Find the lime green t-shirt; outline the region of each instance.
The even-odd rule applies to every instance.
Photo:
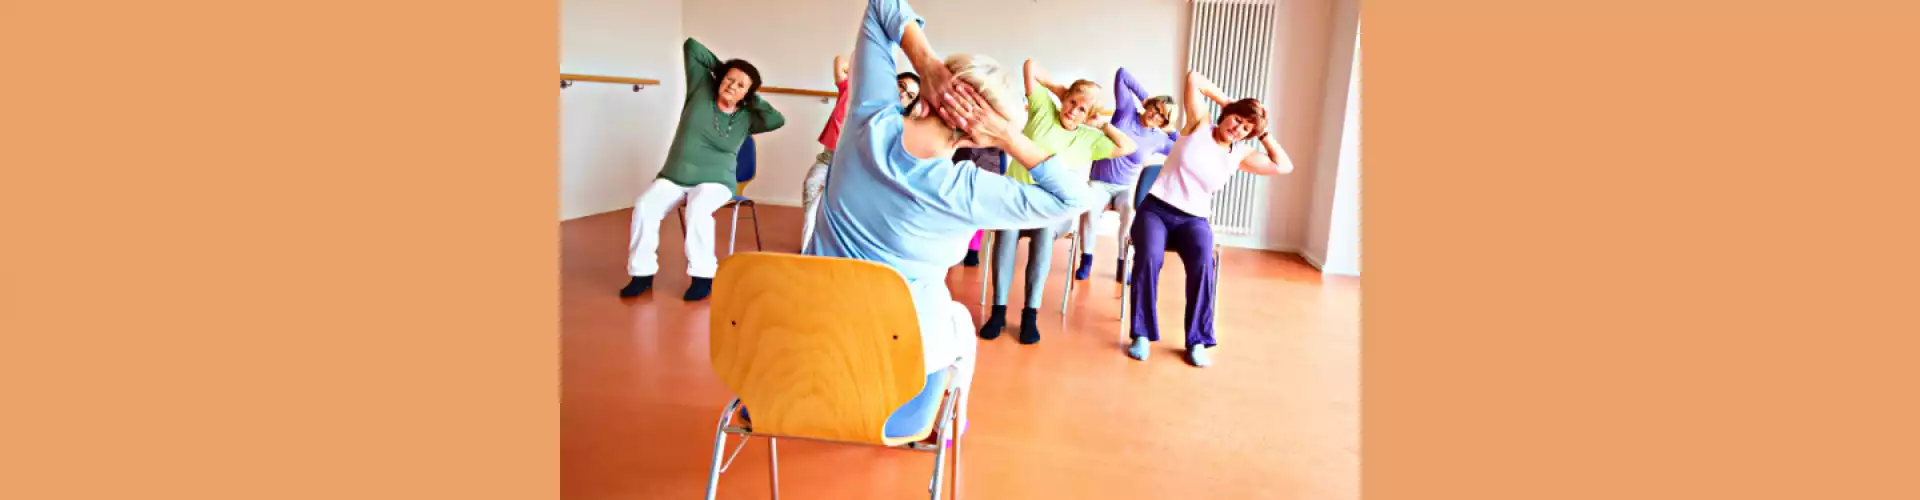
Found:
[[[1092,161],[1109,157],[1117,147],[1099,128],[1084,124],[1071,131],[1062,128],[1059,122],[1059,111],[1049,91],[1043,88],[1036,88],[1035,92],[1027,96],[1029,118],[1022,133],[1044,150],[1055,155],[1056,167],[1068,168],[1083,172],[1090,172]],[[1027,184],[1035,183],[1026,165],[1010,158],[1005,173],[1006,177]]]

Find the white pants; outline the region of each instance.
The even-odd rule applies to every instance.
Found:
[[[713,278],[717,270],[714,239],[715,224],[712,214],[732,198],[732,191],[721,183],[704,183],[689,188],[680,186],[665,179],[657,179],[638,199],[633,212],[630,239],[628,273],[632,276],[652,276],[658,272],[658,260],[659,232],[664,218],[682,199],[686,199],[686,226],[685,251],[688,262],[687,272],[690,277]]]
[[[970,397],[970,386],[974,372],[978,340],[971,313],[961,303],[949,300],[936,306],[919,310],[921,327],[925,370],[930,374],[949,367],[953,368],[951,383],[954,389],[967,389],[956,409],[962,423],[967,421],[967,401]]]
[[[814,230],[818,212],[817,201],[823,194],[829,166],[833,157],[833,151],[825,150],[816,156],[816,161],[807,172],[803,184],[803,226],[801,238],[801,252],[805,252]]]
[[[1095,246],[1091,237],[1095,234],[1094,224],[1106,210],[1111,209],[1120,212],[1121,224],[1116,235],[1117,241],[1123,240],[1129,233],[1134,216],[1134,186],[1125,186],[1094,180],[1088,183],[1104,200],[1099,206],[1081,217],[1080,230],[1083,254],[1091,255]],[[1078,255],[1071,257],[1077,259]]]

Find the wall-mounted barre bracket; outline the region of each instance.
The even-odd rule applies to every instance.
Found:
[[[635,84],[632,88],[633,93],[634,92],[638,92],[644,88],[645,87],[641,84]]]
[[[562,90],[568,88],[574,83],[572,81],[564,79],[560,81]]]

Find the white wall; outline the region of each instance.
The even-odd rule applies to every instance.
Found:
[[[1327,248],[1323,268],[1323,273],[1359,276],[1361,267],[1360,250],[1360,195],[1361,93],[1359,89],[1361,82],[1359,60],[1361,56],[1356,33],[1355,51],[1347,107],[1345,113],[1345,125],[1341,138]]]
[[[562,0],[560,73],[586,74],[648,78],[662,81],[662,85],[633,92],[630,86],[581,82],[559,92],[561,113],[561,220],[631,207],[643,187],[662,167],[684,94],[680,52],[682,0]]]
[[[1336,199],[1341,177],[1341,150],[1345,146],[1350,92],[1356,67],[1355,58],[1359,11],[1358,0],[1337,0],[1334,4],[1332,31],[1329,36],[1327,69],[1321,99],[1322,115],[1316,126],[1320,132],[1316,151],[1325,151],[1308,162],[1296,157],[1296,175],[1304,175],[1309,187],[1300,200],[1306,204],[1301,253],[1308,259],[1325,268],[1333,226]]]
[[[658,171],[680,106],[679,43],[684,37],[698,38],[721,57],[749,59],[761,70],[766,85],[831,90],[831,56],[850,53],[865,0],[564,0],[563,71],[654,77],[668,85],[634,94],[616,86],[581,84],[563,93],[563,218],[629,207],[643,183]],[[1087,78],[1110,86],[1115,67],[1129,66],[1152,94],[1177,94],[1185,66],[1191,6],[1187,0],[924,0],[913,3],[926,20],[930,40],[940,53],[970,52],[985,54],[1013,67],[1031,57],[1062,79]],[[1262,195],[1269,208],[1257,219],[1253,235],[1220,238],[1224,245],[1304,251],[1313,232],[1324,255],[1324,231],[1309,231],[1314,209],[1320,171],[1332,178],[1334,160],[1337,142],[1349,58],[1341,54],[1353,29],[1344,19],[1358,17],[1357,0],[1282,0],[1273,62],[1276,69],[1269,106],[1274,116],[1271,126],[1296,163],[1294,174],[1266,179]],[[766,95],[789,120],[784,129],[757,136],[761,175],[746,193],[768,204],[798,205],[803,174],[820,147],[815,140],[834,104],[803,96]],[[1112,233],[1115,218],[1110,215],[1103,232]],[[1331,109],[1332,129],[1321,115]]]
[[[1023,60],[1034,58],[1060,79],[1087,78],[1110,86],[1115,68],[1126,64],[1152,93],[1172,94],[1184,62],[1188,4],[1175,0],[922,0],[912,4],[926,20],[929,40],[942,55],[965,52],[988,55],[1015,69]],[[685,5],[685,35],[698,38],[722,58],[742,58],[756,64],[768,85],[832,91],[831,59],[834,54],[851,54],[866,0],[701,0]],[[789,119],[785,128],[756,137],[761,163],[759,177],[746,194],[770,204],[798,205],[803,174],[821,148],[816,139],[833,106],[816,98],[770,94],[765,97]],[[910,70],[898,56],[902,70]]]

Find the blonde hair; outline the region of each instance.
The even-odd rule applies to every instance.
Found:
[[[1069,87],[1067,94],[1069,98],[1085,93],[1092,93],[1097,92],[1100,88],[1099,84],[1090,80],[1080,79],[1072,83]],[[1096,101],[1099,96],[1095,95]]]
[[[964,53],[956,53],[948,57],[945,63],[946,68],[952,73],[953,80],[965,83],[972,87],[992,105],[994,109],[1011,121],[1024,121],[1025,108],[1019,100],[1022,95],[1011,86],[1006,72],[1000,63],[988,56]]]

